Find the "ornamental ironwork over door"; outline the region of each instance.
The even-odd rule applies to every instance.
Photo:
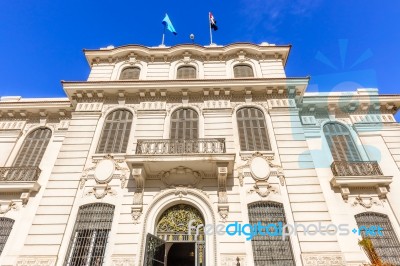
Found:
[[[144,262],[143,266],[163,266],[165,265],[164,261],[165,257],[165,241],[153,235],[148,233],[146,239],[146,245]]]

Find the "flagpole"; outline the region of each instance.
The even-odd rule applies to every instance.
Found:
[[[162,44],[160,45],[164,46],[165,33],[166,25],[164,25],[164,28],[162,36]]]
[[[212,35],[211,22],[210,18],[211,14],[209,11],[209,23],[210,37],[210,46],[213,42],[212,41]]]

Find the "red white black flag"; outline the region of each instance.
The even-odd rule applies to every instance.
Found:
[[[218,30],[218,28],[216,24],[216,21],[212,13],[210,11],[209,14],[210,26],[214,31]]]

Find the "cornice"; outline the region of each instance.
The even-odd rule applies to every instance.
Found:
[[[122,61],[131,60],[138,60],[150,62],[169,62],[179,60],[188,55],[192,58],[203,61],[225,61],[242,55],[259,60],[277,59],[281,59],[285,65],[289,56],[291,45],[273,45],[269,44],[263,45],[258,45],[250,43],[235,43],[224,46],[202,46],[194,44],[182,44],[171,47],[148,47],[140,45],[128,45],[107,49],[83,49],[89,65],[100,63],[108,63],[110,64]]]

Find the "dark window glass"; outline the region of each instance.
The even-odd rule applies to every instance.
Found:
[[[243,108],[237,111],[237,119],[241,151],[257,151],[270,150],[271,148],[268,136],[266,127],[265,118],[262,111],[256,108]]]
[[[97,150],[97,153],[125,153],[127,147],[131,129],[133,117],[132,113],[128,111],[124,110],[119,110],[111,113],[107,116],[100,139]]]
[[[177,71],[177,79],[195,79],[196,77],[196,68],[191,66],[181,66],[183,67],[179,67]]]
[[[327,141],[334,161],[362,161],[362,160],[355,143],[349,131],[345,126],[338,123],[327,123],[323,128],[324,134]]]
[[[234,66],[234,76],[235,78],[248,77],[254,77],[254,75],[252,67],[248,65],[240,65],[242,64]]]
[[[192,109],[178,109],[172,113],[171,117],[171,121],[170,138],[173,139],[198,139],[198,116],[197,112]]]
[[[124,80],[139,79],[140,72],[140,68],[136,67],[130,67],[126,68],[122,71],[120,76],[120,80]]]

